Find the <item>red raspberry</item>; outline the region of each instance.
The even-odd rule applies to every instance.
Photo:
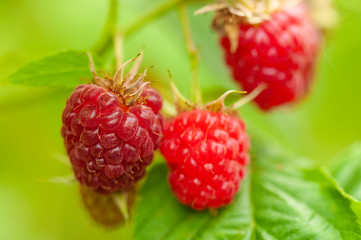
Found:
[[[232,201],[239,187],[245,173],[245,167],[249,160],[249,140],[245,130],[245,125],[240,119],[220,112],[217,113],[206,110],[194,110],[182,113],[165,125],[164,138],[160,148],[170,168],[169,181],[170,185],[180,202],[197,210],[201,210],[207,208],[218,208],[226,205]]]
[[[141,97],[145,100],[144,104],[152,109],[152,110],[155,115],[156,120],[153,125],[152,127],[152,131],[153,131],[151,135],[153,140],[154,145],[154,149],[158,149],[159,146],[161,142],[161,139],[163,130],[164,120],[162,115],[160,112],[161,108],[162,110],[163,103],[163,99],[161,95],[156,89],[149,87],[144,90],[143,91]]]
[[[221,44],[225,51],[225,58],[227,63],[233,71],[233,77],[242,87],[246,92],[251,92],[261,84],[264,83],[268,86],[254,101],[264,110],[269,110],[277,106],[298,101],[302,99],[309,91],[322,40],[322,35],[310,17],[307,4],[301,3],[280,11],[275,12],[270,19],[257,25],[251,25],[245,20],[241,21],[239,25],[239,36],[236,50],[232,52],[231,41],[224,33],[221,38]]]
[[[160,143],[162,131],[162,117],[159,112],[162,105],[162,99],[156,90],[149,88],[144,90],[138,101],[129,107],[121,103],[120,99],[114,92],[106,90],[102,87],[90,84],[88,85],[81,85],[76,88],[67,101],[62,117],[63,123],[62,132],[67,152],[70,158],[76,178],[83,184],[98,192],[107,193],[118,191],[126,191],[132,188],[137,180],[143,177],[145,173],[145,167],[150,164],[153,158],[153,153]]]

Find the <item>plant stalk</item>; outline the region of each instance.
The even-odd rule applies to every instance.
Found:
[[[137,30],[144,26],[148,23],[157,18],[163,15],[180,4],[191,0],[172,0],[168,2],[160,5],[151,10],[143,15],[138,17],[136,21],[132,23],[121,31],[123,38],[132,34]],[[98,42],[93,48],[93,50],[97,55],[102,56],[105,54],[112,45],[112,44],[116,30],[116,26],[117,10],[118,5],[117,0],[110,0],[110,4],[109,15],[101,38]]]
[[[172,0],[168,2],[156,7],[143,15],[137,18],[137,20],[128,26],[123,29],[124,36],[125,35],[130,35],[135,32],[135,31],[151,21],[163,15],[172,9],[176,7],[181,3],[189,1],[190,0]]]
[[[202,104],[201,88],[200,86],[198,74],[199,70],[199,55],[192,36],[189,20],[187,14],[186,8],[186,4],[182,3],[179,7],[179,14],[182,27],[183,33],[187,47],[188,52],[191,64],[191,81],[190,85],[191,89],[191,100],[195,102],[197,104]]]
[[[122,32],[121,31],[117,31],[114,37],[114,52],[116,60],[116,68],[117,70],[122,66],[123,62],[123,57],[124,51],[123,53],[124,40],[124,36]]]
[[[93,48],[93,52],[100,56],[104,55],[104,54],[112,44],[113,42],[114,35],[116,31],[116,26],[117,18],[118,10],[117,12],[118,6],[118,0],[110,0],[109,3],[109,9],[108,18],[107,20],[100,39],[98,41]]]

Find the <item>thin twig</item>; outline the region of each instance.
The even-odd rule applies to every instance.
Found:
[[[100,39],[99,40],[95,45],[93,48],[93,52],[94,52],[98,55],[103,55],[108,49],[111,45],[113,41],[113,37],[116,30],[116,24],[117,16],[118,10],[117,12],[118,6],[118,0],[110,0],[109,3],[109,9],[108,18],[107,20]]]
[[[124,40],[124,36],[122,32],[121,31],[117,31],[114,37],[114,50],[116,61],[116,69],[119,69],[123,63],[123,57],[124,51],[123,53]]]
[[[191,63],[191,85],[190,83],[191,89],[191,99],[195,101],[195,103],[202,103],[201,90],[201,89],[198,76],[199,68],[199,56],[198,51],[194,43],[191,32],[189,20],[187,14],[186,8],[186,4],[182,3],[179,7],[179,14],[183,32],[189,56]]]
[[[173,0],[158,6],[143,15],[136,18],[137,20],[126,27],[121,31],[123,36],[124,37],[128,36],[134,33],[134,32],[153,20],[163,15],[169,11],[176,7],[180,4],[190,0]],[[116,18],[117,0],[111,0],[111,5],[109,11],[109,16],[101,38],[97,44],[93,47],[93,51],[100,56],[104,55],[112,45],[114,32],[116,27]]]
[[[182,3],[187,1],[189,0],[172,0],[168,2],[156,7],[143,15],[137,18],[138,19],[127,27],[123,29],[124,35],[129,35],[133,33],[136,30],[153,20],[161,16],[166,13],[170,10]]]

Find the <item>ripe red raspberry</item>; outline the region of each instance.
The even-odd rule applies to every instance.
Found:
[[[315,66],[321,48],[322,34],[310,16],[308,7],[304,2],[285,9],[276,11],[271,15],[270,19],[256,25],[250,24],[245,18],[241,18],[238,25],[235,29],[239,37],[234,39],[236,44],[232,43],[231,35],[221,31],[221,44],[224,49],[226,62],[232,70],[234,79],[240,84],[245,91],[251,92],[261,84],[265,83],[267,87],[255,100],[259,107],[265,110],[269,110],[276,106],[299,101],[310,91]]]
[[[160,122],[162,118],[159,111],[162,104],[158,94],[155,90],[150,88],[143,92],[145,105],[138,104],[128,107],[120,103],[119,97],[112,92],[108,91],[101,87],[90,84],[77,87],[68,100],[63,115],[63,120],[62,135],[77,179],[83,184],[95,190],[102,192],[108,192],[123,191],[131,189],[136,181],[140,179],[144,175],[146,166],[151,163],[153,156],[153,152],[160,142],[162,131],[162,126]]]
[[[232,201],[239,187],[245,173],[245,167],[249,160],[249,140],[245,130],[245,125],[239,118],[219,112],[215,113],[207,110],[193,110],[191,111],[182,113],[166,124],[164,131],[164,138],[160,148],[170,168],[169,181],[171,187],[180,202],[197,210],[201,210],[207,208],[218,208],[226,205]]]
[[[144,176],[146,166],[150,164],[153,158],[153,152],[159,145],[161,140],[163,120],[159,112],[162,106],[162,98],[158,92],[144,84],[140,87],[137,87],[146,74],[144,73],[135,81],[127,82],[126,78],[121,85],[114,84],[110,89],[91,84],[80,85],[76,88],[67,101],[62,117],[63,125],[61,131],[70,160],[76,177],[80,183],[89,187],[98,192],[107,193],[119,191],[128,191],[134,187],[135,182]],[[103,79],[97,78],[94,79],[106,86],[110,84]],[[117,73],[112,83],[117,83],[119,79],[115,78],[123,75]],[[133,74],[131,74],[131,80],[135,80]]]

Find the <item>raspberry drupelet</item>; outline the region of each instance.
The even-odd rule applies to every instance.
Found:
[[[218,208],[229,204],[235,196],[240,186],[241,181],[244,177],[246,166],[249,161],[249,140],[245,130],[245,125],[241,119],[221,112],[214,112],[206,110],[195,109],[191,111],[181,113],[174,119],[166,124],[164,132],[164,139],[160,149],[166,160],[170,168],[169,179],[170,186],[180,202],[197,210],[202,210],[206,208]]]
[[[68,99],[62,117],[63,125],[61,131],[68,154],[77,180],[82,184],[98,192],[105,193],[128,191],[134,187],[135,183],[145,175],[145,168],[152,162],[154,150],[159,146],[162,135],[162,117],[159,111],[162,106],[162,99],[159,93],[142,82],[145,73],[136,78],[134,74],[132,79],[125,78],[120,91],[113,87],[108,89],[107,82],[97,81],[101,86],[86,84],[78,86]]]

